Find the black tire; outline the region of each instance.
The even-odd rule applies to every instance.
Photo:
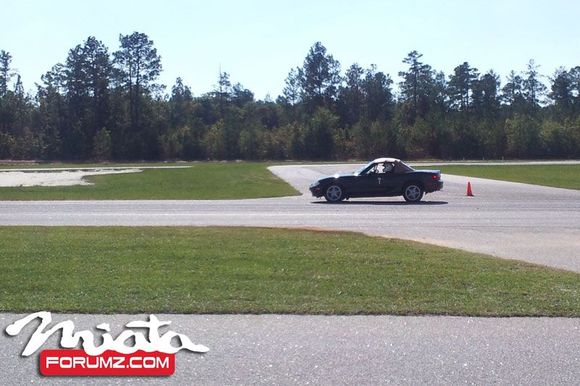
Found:
[[[410,203],[416,203],[420,202],[424,195],[424,190],[422,186],[420,184],[416,183],[411,183],[404,186],[403,191],[403,196],[405,200],[406,201]]]
[[[342,201],[345,197],[344,191],[341,186],[333,184],[329,186],[326,190],[324,195],[326,200],[329,202],[333,203],[337,203]]]

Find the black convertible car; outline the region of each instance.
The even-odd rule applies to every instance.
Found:
[[[419,202],[425,194],[441,190],[443,186],[441,179],[441,174],[439,170],[415,170],[398,159],[390,158],[378,158],[352,173],[348,174],[340,174],[322,178],[310,185],[310,190],[313,196],[318,197],[324,196],[327,201],[335,203],[354,197],[403,196],[407,202]]]

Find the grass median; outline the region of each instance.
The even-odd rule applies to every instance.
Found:
[[[445,173],[466,176],[525,183],[547,186],[580,190],[580,165],[507,165],[443,165],[434,167]]]
[[[428,314],[494,316],[580,316],[580,274],[412,242],[376,238],[354,233],[320,232],[301,230],[249,228],[130,227],[1,227],[0,233],[0,312],[21,312],[39,311],[95,313],[260,313],[335,314],[383,314],[416,315]]]
[[[219,163],[202,163],[178,164],[189,168],[169,169],[146,169],[138,173],[92,176],[85,178],[93,185],[42,187],[0,187],[0,200],[118,200],[141,199],[240,199],[287,196],[299,193],[285,182],[273,175],[267,168],[268,164],[245,162]],[[67,165],[67,167],[87,167],[80,165]],[[108,167],[123,166],[107,164]]]

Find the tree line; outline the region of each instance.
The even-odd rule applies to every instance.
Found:
[[[342,72],[340,64],[319,41],[309,49],[302,65],[289,71],[282,93],[277,99],[256,100],[253,93],[238,83],[233,83],[227,73],[220,72],[215,89],[196,97],[179,77],[169,91],[156,82],[162,70],[161,58],[149,36],[135,32],[119,37],[119,50],[112,52],[93,36],[70,50],[64,62],[56,64],[42,76],[34,94],[25,92],[19,75],[12,70],[10,53],[0,49],[0,159],[75,160],[143,160],[302,159],[321,160],[358,158],[365,159],[386,155],[403,158],[484,159],[517,158],[580,158],[580,67],[557,69],[551,77],[541,76],[538,65],[531,59],[523,72],[510,71],[504,85],[494,71],[482,73],[467,62],[459,64],[449,76],[423,62],[420,52],[412,51],[402,61],[407,69],[398,74],[398,84],[374,65],[364,68],[355,63]]]

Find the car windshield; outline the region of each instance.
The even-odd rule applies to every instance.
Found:
[[[373,165],[373,162],[371,162],[367,164],[356,170],[355,170],[353,174],[357,176],[362,174],[362,173]]]
[[[414,171],[414,169],[403,162],[402,161],[398,161],[394,163],[394,173],[406,173]],[[372,169],[375,164],[375,162],[369,162],[369,163],[354,171],[353,175],[359,176],[367,172],[371,169]]]

